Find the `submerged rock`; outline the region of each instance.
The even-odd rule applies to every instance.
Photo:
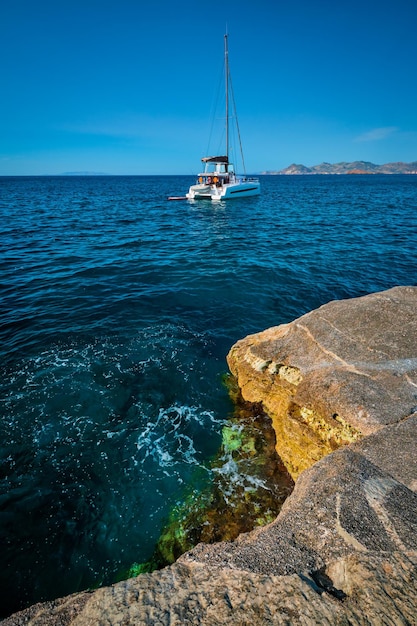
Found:
[[[209,543],[235,539],[241,534],[268,523],[275,519],[294,485],[275,449],[275,437],[270,418],[263,413],[261,405],[254,405],[244,402],[237,390],[230,386],[230,394],[234,396],[236,406],[234,414],[223,428],[221,449],[211,465],[210,472],[213,477],[209,487],[202,492],[190,491],[181,503],[174,508],[157,544],[152,560],[146,564],[138,564],[132,567],[130,574],[135,575],[171,564],[185,552],[191,549],[200,542]]]
[[[218,624],[288,625],[339,624],[416,624],[417,608],[417,368],[417,287],[398,287],[388,291],[348,301],[332,302],[290,323],[244,339],[233,347],[228,360],[246,401],[260,403],[272,419],[277,436],[276,446],[296,480],[294,489],[274,521],[230,541],[196,546],[167,568],[88,593],[83,593],[34,607],[6,619],[4,626],[143,624],[213,625]],[[224,448],[231,456],[239,449],[250,457],[257,448],[255,441],[243,441],[233,429],[224,433]]]

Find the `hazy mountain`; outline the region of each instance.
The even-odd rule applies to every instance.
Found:
[[[352,162],[342,162],[334,164],[323,162],[322,164],[309,167],[299,164],[292,164],[286,168],[278,171],[269,171],[263,172],[264,174],[287,175],[314,174],[407,174],[417,174],[417,161],[410,163],[396,162],[379,165],[364,161],[356,161]]]
[[[64,172],[60,175],[65,176],[107,176],[108,174],[100,172],[88,171],[76,171],[72,172]]]

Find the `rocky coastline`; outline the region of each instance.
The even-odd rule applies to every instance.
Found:
[[[380,165],[365,161],[329,163],[326,162],[308,167],[302,164],[292,164],[281,170],[265,171],[261,174],[276,175],[344,175],[349,174],[370,175],[377,174],[388,175],[409,174],[413,175],[417,174],[417,161],[409,163],[400,162],[388,163]]]
[[[240,535],[237,539],[210,544],[200,543],[169,566],[107,587],[34,606],[3,620],[4,626],[70,626],[133,624],[207,625],[224,624],[304,624],[417,624],[417,434],[417,287],[399,287],[349,300],[331,302],[291,322],[242,339],[230,351],[227,361],[245,402],[262,405],[275,430],[277,451],[296,485],[273,522]]]

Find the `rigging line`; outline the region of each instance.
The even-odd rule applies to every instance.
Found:
[[[246,177],[246,169],[242,145],[240,130],[237,114],[235,101],[233,87],[231,77],[231,75],[229,75],[230,90],[232,98],[233,109],[236,125],[238,137],[240,152],[242,161],[243,173]]]
[[[222,93],[222,87],[224,83],[224,63],[223,63],[218,75],[217,85],[217,89],[213,96],[211,105],[210,116],[210,130],[205,154],[209,155],[213,137],[215,124],[218,119],[216,115],[220,108],[220,98],[223,94]]]
[[[226,125],[226,156],[229,160],[229,78],[230,80],[229,71],[228,48],[228,36],[227,33],[224,37],[225,53],[225,103]]]

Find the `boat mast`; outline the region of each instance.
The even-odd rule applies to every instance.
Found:
[[[225,65],[225,94],[226,112],[225,110],[226,116],[226,155],[228,160],[229,154],[229,72],[228,49],[228,36],[226,33],[224,36],[224,43]]]

